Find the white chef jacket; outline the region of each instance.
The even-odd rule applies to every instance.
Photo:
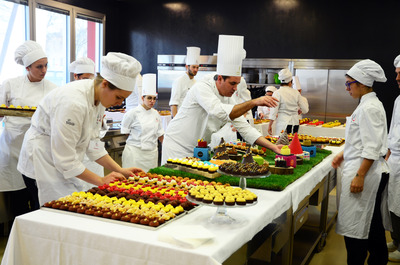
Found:
[[[227,122],[231,121],[233,125],[239,132],[247,142],[253,144],[262,134],[254,128],[242,116],[230,121],[229,115],[236,103],[235,98],[221,96],[218,91],[216,85],[213,75],[205,76],[202,81],[197,82],[190,90],[186,96],[182,104],[181,109],[173,120],[169,124],[165,134],[162,149],[162,164],[164,164],[168,158],[193,156],[194,147],[197,145],[197,139],[203,139],[209,143],[211,140],[211,135],[221,129]]]
[[[244,102],[249,101],[253,98],[251,98],[251,93],[247,87],[247,84],[244,78],[242,76],[240,82],[237,86],[237,90],[232,97],[235,98],[236,102],[239,104]],[[253,119],[251,110],[250,110],[244,114],[246,119],[248,120]]]
[[[398,216],[400,216],[400,160],[400,97],[399,95],[395,101],[388,137],[388,148],[390,149],[391,153],[387,162],[388,162],[390,169],[390,174],[388,188],[388,198],[389,210],[394,213]]]
[[[280,134],[281,131],[286,129],[287,125],[299,125],[298,112],[299,108],[304,115],[309,111],[308,101],[303,100],[302,97],[298,91],[288,86],[281,86],[278,90],[273,93],[273,97],[278,98],[277,106],[271,110],[269,117],[270,120],[275,120],[276,125],[276,129],[274,134]]]
[[[136,81],[134,90],[132,92],[125,100],[126,111],[128,111],[136,107],[142,103],[142,77],[139,73],[137,77],[136,76]]]
[[[7,116],[3,119],[4,123],[4,129],[0,137],[0,191],[10,191],[23,189],[25,186],[21,173],[17,169],[17,165],[20,151],[24,136],[30,125],[31,121],[31,117],[25,117]],[[44,79],[39,82],[30,82],[27,76],[21,76],[15,78],[9,79],[5,81],[0,88],[0,104],[11,105],[24,107],[25,106],[37,106],[42,98],[53,89],[57,87],[54,83]]]
[[[129,134],[122,156],[122,167],[138,167],[147,172],[148,170],[157,166],[158,164],[158,154],[157,141],[160,136],[164,135],[164,131],[161,122],[161,117],[155,109],[146,110],[142,104],[131,110],[124,115],[121,125],[121,133],[125,134]]]
[[[175,80],[172,85],[170,102],[169,103],[170,106],[175,105],[177,105],[177,109],[179,110],[186,95],[190,89],[196,82],[195,78],[191,79],[189,77],[187,73],[184,73],[184,74]]]
[[[388,171],[387,165],[383,157],[387,151],[387,131],[386,116],[384,108],[374,92],[370,92],[362,97],[360,102],[356,109],[351,116],[346,118],[346,130],[345,134],[346,144],[344,150],[344,167],[342,173],[342,184],[336,230],[337,233],[347,237],[362,239],[367,239],[369,233],[377,192],[381,178],[381,174]],[[355,176],[364,158],[374,160],[374,162],[364,178],[364,186],[362,193],[351,193],[350,188],[351,182]]]
[[[105,109],[101,104],[94,106],[94,80],[79,80],[65,85],[49,93],[41,102],[32,118],[32,123],[24,139],[18,165],[18,170],[28,177],[36,179],[38,187],[40,204],[68,195],[75,191],[83,191],[88,183],[76,178],[86,169],[82,162],[85,153],[92,162],[108,154],[99,138],[99,134]]]

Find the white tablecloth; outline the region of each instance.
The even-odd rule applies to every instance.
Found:
[[[345,138],[345,127],[342,125],[335,127],[329,128],[320,126],[300,125],[299,130],[299,134],[303,134],[310,135],[317,137],[321,136],[324,137],[334,137]]]
[[[291,205],[290,193],[256,190],[251,190],[258,195],[258,204],[250,207],[242,208],[228,208],[228,214],[238,220],[238,224],[228,225],[215,225],[208,222],[208,218],[216,212],[216,207],[203,206],[193,212],[174,221],[156,231],[98,220],[71,213],[40,210],[17,217],[13,226],[3,258],[1,265],[12,264],[31,265],[44,264],[54,265],[61,264],[118,264],[181,265],[211,265],[220,264],[274,219],[289,209]],[[214,239],[194,249],[184,248],[157,240],[159,233],[166,229],[194,224],[203,226],[215,235]]]

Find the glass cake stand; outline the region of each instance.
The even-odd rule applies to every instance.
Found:
[[[267,173],[259,175],[246,176],[240,175],[231,174],[221,171],[218,168],[217,172],[223,175],[225,175],[235,177],[239,177],[239,187],[243,189],[246,189],[247,185],[247,183],[246,179],[249,178],[265,178],[270,176],[271,174],[271,172],[269,170]]]
[[[239,222],[240,221],[228,215],[227,210],[229,208],[243,208],[252,206],[256,205],[259,201],[256,201],[250,204],[242,205],[235,205],[231,206],[223,204],[224,205],[216,205],[212,203],[206,203],[198,201],[194,199],[189,196],[186,196],[186,199],[191,202],[196,204],[201,205],[212,207],[216,207],[217,208],[216,212],[207,220],[211,223],[220,225],[225,224],[234,224]]]

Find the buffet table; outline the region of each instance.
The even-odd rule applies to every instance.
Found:
[[[290,257],[282,257],[286,264],[292,264],[294,237],[297,229],[296,222],[297,213],[303,208],[303,202],[316,192],[320,194],[319,190],[326,192],[324,183],[328,178],[329,173],[332,169],[330,164],[335,154],[341,151],[344,147],[328,147],[332,150],[332,154],[298,180],[288,186],[285,190],[280,192],[250,189],[258,195],[258,204],[249,207],[239,208],[227,208],[228,215],[236,219],[236,223],[220,225],[209,223],[208,219],[216,212],[216,207],[202,206],[189,214],[181,217],[156,230],[151,230],[123,223],[116,223],[101,219],[97,220],[73,213],[51,211],[43,209],[17,217],[13,226],[1,264],[105,264],[178,264],[244,264],[253,251],[240,251],[257,237],[276,219],[290,211],[291,233],[280,245],[287,244],[291,246],[289,251],[285,253]],[[182,241],[164,240],[172,237],[174,231],[195,225],[207,230],[213,235],[212,239],[194,248],[187,244],[182,245]],[[193,229],[193,236],[197,233]],[[272,241],[272,245],[279,244]],[[191,236],[189,231],[187,238]]]

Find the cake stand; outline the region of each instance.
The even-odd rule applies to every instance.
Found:
[[[235,177],[239,177],[239,187],[243,189],[246,189],[247,185],[247,183],[246,179],[249,178],[265,178],[270,176],[271,174],[271,172],[269,171],[263,174],[259,175],[246,176],[242,175],[230,174],[222,171],[218,169],[217,172],[223,175],[225,175]]]
[[[250,204],[242,205],[235,205],[231,206],[223,204],[224,205],[216,205],[212,203],[205,203],[194,199],[189,196],[186,196],[186,199],[191,202],[195,204],[207,206],[211,207],[215,207],[217,208],[216,212],[207,220],[211,223],[220,225],[227,224],[232,224],[239,223],[239,220],[236,219],[232,217],[227,214],[227,209],[230,208],[243,208],[252,206],[257,204],[258,200]]]

